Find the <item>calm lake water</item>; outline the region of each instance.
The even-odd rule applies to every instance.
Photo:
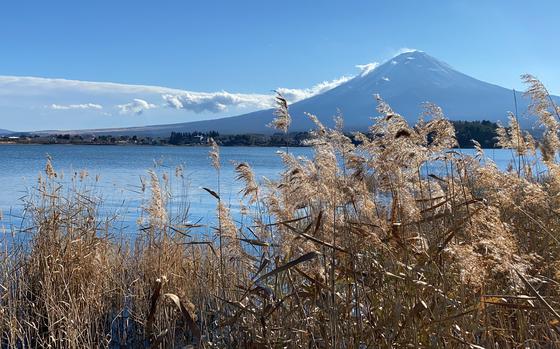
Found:
[[[36,184],[39,173],[44,171],[47,154],[51,157],[56,171],[64,174],[64,182],[74,174],[86,169],[89,174],[87,182],[94,193],[103,197],[104,205],[101,211],[117,213],[122,217],[124,226],[132,226],[140,213],[139,208],[148,196],[140,191],[142,177],[148,179],[148,170],[152,169],[161,175],[164,171],[170,174],[170,182],[178,201],[188,201],[190,205],[190,220],[195,222],[200,219],[209,225],[215,216],[215,199],[202,189],[202,186],[217,190],[217,175],[208,158],[208,147],[124,146],[30,145],[0,145],[0,208],[4,217],[0,225],[8,226],[19,221],[22,210],[22,203]],[[235,179],[233,161],[246,161],[252,166],[258,178],[277,178],[282,169],[282,162],[277,153],[280,148],[268,147],[221,147],[222,164],[221,177],[221,187],[222,199],[234,208],[238,206],[238,194],[241,186]],[[486,150],[486,156],[492,159],[502,168],[506,168],[512,157],[510,150]],[[179,192],[179,182],[175,175],[175,168],[181,164],[184,168],[184,176],[188,183],[188,192]],[[309,148],[290,148],[290,153],[311,157],[313,151]],[[472,154],[473,150],[468,149],[459,151]],[[99,176],[99,181],[95,181],[95,176]]]

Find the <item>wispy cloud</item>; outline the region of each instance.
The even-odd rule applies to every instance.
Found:
[[[371,62],[373,63],[369,63],[361,65],[356,65],[356,68],[360,69],[360,76],[364,76],[370,73],[377,68],[380,64],[377,62]]]
[[[153,109],[156,108],[156,105],[150,103],[142,99],[136,99],[138,98],[132,100],[132,102],[125,104],[118,105],[116,106],[119,110],[120,115],[121,114],[134,114],[138,115],[142,114],[145,110]]]
[[[322,93],[332,89],[348,81],[354,77],[348,76],[341,76],[343,77],[334,80],[328,81],[324,81],[309,88],[303,89],[277,88],[277,91],[281,93],[289,102],[293,103]]]
[[[13,93],[8,87],[17,88],[20,94],[24,88],[30,94],[37,94],[41,92],[67,91],[95,93],[104,93],[109,92],[113,93],[136,94],[153,94],[174,93],[183,92],[182,90],[158,86],[140,85],[125,84],[108,82],[96,82],[75,80],[17,76],[0,76],[0,86],[6,87],[0,90],[0,95]]]
[[[99,110],[104,108],[101,105],[92,103],[87,103],[83,104],[69,104],[65,105],[59,104],[52,104],[48,106],[47,107],[54,110],[71,110],[76,109],[78,110],[95,109]]]

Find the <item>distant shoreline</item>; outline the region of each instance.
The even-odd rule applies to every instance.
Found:
[[[214,139],[219,146],[268,147],[308,147],[307,142],[314,137],[311,132],[297,132],[266,134],[220,134],[214,131],[208,132],[172,132],[167,136],[115,135],[108,134],[104,135],[67,134],[63,133],[58,134],[40,135],[29,133],[16,133],[0,137],[0,144],[25,144],[48,145],[52,144],[77,145],[108,145],[131,146],[181,146],[185,147],[200,146],[204,147],[208,145],[210,139]],[[452,121],[454,127],[459,148],[474,148],[472,140],[476,140],[484,148],[495,148],[496,132],[498,125],[489,121]],[[345,136],[349,138],[351,142],[356,144],[360,143],[353,133],[346,133]],[[376,135],[365,133],[372,138]]]
[[[203,144],[185,144],[181,145],[165,144],[117,144],[95,143],[50,143],[28,142],[4,142],[0,141],[0,146],[28,145],[37,146],[51,146],[55,145],[64,146],[106,146],[129,147],[170,147],[187,148],[191,147],[198,148],[204,148],[209,147],[209,145]],[[221,145],[224,147],[233,147],[256,148],[261,148],[265,147],[270,148],[277,148],[286,147],[285,145],[281,146],[275,145]],[[290,145],[289,148],[310,148],[313,146],[305,145]]]
[[[1,142],[0,140],[0,146],[18,146],[22,145],[35,146],[90,146],[117,147],[155,147],[188,148],[206,148],[210,145],[202,144],[186,144],[182,145],[162,144],[115,144],[93,143],[35,143]],[[286,145],[221,145],[222,147],[259,148],[286,148]],[[312,148],[312,145],[289,145],[288,148]],[[469,146],[459,146],[452,149],[474,149],[474,145]],[[501,149],[495,146],[493,147],[483,147],[483,149]]]

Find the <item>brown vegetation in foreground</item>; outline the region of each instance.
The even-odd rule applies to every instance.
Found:
[[[513,114],[510,127],[499,129],[500,145],[512,149],[515,159],[512,169],[503,173],[479,150],[474,158],[448,150],[456,144],[453,128],[435,105],[426,106],[426,120],[411,126],[380,99],[380,116],[371,128],[374,139],[358,135],[362,143],[356,147],[340,130],[324,128],[315,117],[314,158],[308,160],[282,154],[286,167],[279,180],[258,182],[248,164],[237,164],[238,179],[244,183],[242,223],[234,222],[228,207],[220,200],[220,161],[218,145],[212,143],[211,158],[217,173],[216,188],[205,188],[216,199],[218,223],[210,237],[192,233],[196,226],[187,224],[186,210],[178,217],[167,212],[169,174],[162,179],[152,172],[150,183],[144,184],[150,191],[136,240],[119,239],[110,219],[101,219],[98,209],[100,202],[89,190],[81,175],[74,176],[70,187],[63,187],[50,161],[25,211],[24,230],[13,235],[28,234],[31,241],[19,244],[7,237],[0,259],[0,347],[49,348],[163,348],[192,346],[206,348],[376,348],[381,347],[560,348],[560,166],[555,159],[559,150],[559,108],[552,103],[544,86],[528,75],[528,95],[534,100],[531,109],[545,129],[542,142],[521,133]],[[290,122],[287,106],[280,96],[276,125],[286,133]],[[532,161],[538,147],[544,159],[540,173]],[[444,170],[433,174],[426,163],[438,162]],[[174,175],[182,178],[180,168]]]

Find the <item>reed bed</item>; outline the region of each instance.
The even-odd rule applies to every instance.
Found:
[[[542,83],[530,76],[524,76],[532,102],[530,110],[544,132],[538,141],[520,130],[516,115],[510,115],[510,125],[500,128],[498,145],[511,149],[514,161],[509,171],[500,171],[478,146],[476,156],[468,156],[452,149],[456,144],[454,128],[436,105],[427,104],[421,120],[411,126],[378,96],[379,117],[373,121],[369,134],[356,134],[357,145],[344,135],[341,116],[332,130],[322,125],[314,115],[308,115],[315,122],[313,159],[296,158],[287,149],[281,155],[286,167],[277,180],[258,179],[247,162],[236,164],[237,177],[244,187],[239,196],[242,220],[237,220],[221,197],[219,145],[211,141],[210,161],[216,170],[216,187],[204,188],[216,202],[216,225],[203,234],[199,225],[190,223],[187,203],[173,214],[167,207],[172,197],[171,181],[184,181],[180,167],[174,174],[150,172],[140,188],[147,195],[136,231],[121,231],[116,223],[120,217],[100,215],[101,202],[86,173],[76,174],[64,185],[50,160],[26,203],[23,226],[4,233],[0,266],[0,347],[11,348],[235,348],[560,348],[560,165],[558,161],[560,108],[553,103]],[[286,101],[279,95],[274,126],[286,133],[291,119]]]

